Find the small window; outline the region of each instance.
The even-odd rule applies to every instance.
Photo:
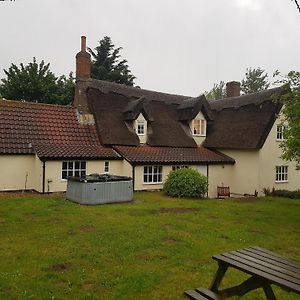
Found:
[[[284,132],[286,128],[286,126],[282,125],[277,125],[276,130],[276,140],[278,141],[282,141],[286,138],[284,136]]]
[[[62,164],[62,170],[61,177],[62,179],[66,179],[70,176],[74,176],[79,177],[86,175],[86,161],[63,161]]]
[[[174,171],[178,169],[184,168],[188,168],[188,166],[186,165],[174,165],[176,166],[172,166],[172,171]]]
[[[104,173],[109,173],[110,169],[110,162],[109,161],[105,161],[104,164]]]
[[[276,166],[276,180],[274,181],[279,182],[288,182],[288,166]]]
[[[139,135],[144,135],[145,133],[145,122],[143,121],[136,121],[136,133]]]
[[[192,123],[192,129],[193,135],[200,136],[206,136],[206,121],[203,119],[194,119]]]
[[[158,183],[162,183],[162,166],[144,166],[144,183],[152,183],[154,184]]]

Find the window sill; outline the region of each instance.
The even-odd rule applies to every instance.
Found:
[[[193,134],[194,137],[206,137],[206,135],[197,134]]]
[[[288,183],[290,181],[287,180],[285,181],[275,181],[276,184],[284,183]]]
[[[146,182],[143,182],[143,185],[159,185],[164,183],[162,182],[148,182],[150,183]]]
[[[276,139],[276,142],[281,142],[285,140],[286,139]]]

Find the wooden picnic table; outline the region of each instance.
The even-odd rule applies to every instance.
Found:
[[[258,247],[250,247],[239,250],[232,251],[213,256],[213,259],[217,261],[219,266],[215,276],[209,289],[199,288],[194,291],[186,291],[186,294],[192,299],[224,299],[233,296],[242,296],[249,292],[258,288],[263,288],[267,300],[277,300],[271,286],[272,285],[276,285],[287,291],[291,291],[300,295],[300,263],[286,258],[268,250]],[[220,290],[219,288],[222,280],[229,267],[234,268],[252,276],[239,285]]]

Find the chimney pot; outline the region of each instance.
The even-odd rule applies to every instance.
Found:
[[[227,82],[226,85],[226,95],[228,98],[231,97],[236,97],[240,96],[240,82],[234,81],[230,81],[232,82]]]
[[[86,36],[81,36],[81,51],[84,52],[86,51]]]

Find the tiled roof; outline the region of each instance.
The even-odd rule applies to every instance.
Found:
[[[79,159],[77,158],[86,159],[100,159],[98,158],[107,159],[122,159],[121,156],[116,155],[115,150],[114,152],[112,148],[104,147],[97,145],[35,145],[34,149],[39,158],[44,159]]]
[[[131,146],[114,146],[115,150],[123,156],[127,160],[131,163],[135,164],[139,164],[160,163],[170,164],[171,163],[186,163],[193,164],[191,163],[202,164],[233,164],[235,163],[234,159],[230,158],[230,157],[218,152],[212,151],[203,147],[191,148],[158,147],[153,147],[145,145],[142,145],[137,147]]]
[[[70,151],[75,155],[75,149],[79,149],[78,153],[82,153],[82,148],[74,148],[74,145],[89,145],[98,146],[97,151],[99,157],[102,152],[105,158],[109,150],[112,156],[118,157],[112,149],[102,147],[99,141],[95,125],[83,125],[78,122],[76,110],[69,106],[54,105],[26,102],[4,100],[0,100],[0,153],[5,154],[35,154],[35,145],[47,145],[49,148],[47,155],[55,156],[57,152],[57,146],[67,145],[71,146],[68,151]],[[48,145],[55,145],[52,148]],[[97,153],[93,149],[92,153]],[[50,150],[54,151],[51,155]]]

